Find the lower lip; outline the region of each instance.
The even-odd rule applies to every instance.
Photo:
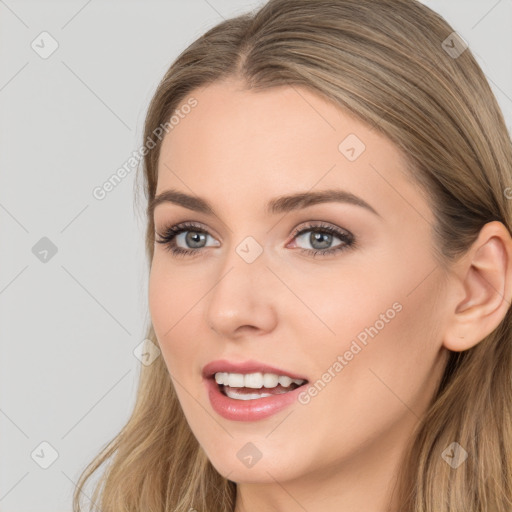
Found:
[[[214,410],[220,415],[228,420],[239,421],[257,421],[272,416],[297,400],[298,394],[303,391],[303,385],[291,391],[267,397],[251,400],[238,400],[227,397],[220,390],[219,386],[213,378],[204,379],[207,389],[210,402]]]

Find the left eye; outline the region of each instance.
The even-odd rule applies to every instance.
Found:
[[[297,240],[302,239],[310,245],[309,249],[316,250],[323,250],[328,248],[332,248],[332,243],[333,237],[341,239],[330,233],[318,229],[314,230],[309,229],[301,232],[302,234],[294,236]],[[341,244],[341,242],[336,245],[336,246]],[[306,235],[309,233],[308,237]]]
[[[311,254],[315,256],[318,254],[322,256],[328,255],[336,252],[341,251],[354,245],[355,241],[354,236],[349,232],[345,230],[341,230],[330,225],[323,224],[319,225],[309,225],[303,228],[294,232],[293,238],[298,240],[303,239],[311,248],[301,248],[301,252]],[[337,238],[341,242],[333,246],[332,243],[333,238]]]

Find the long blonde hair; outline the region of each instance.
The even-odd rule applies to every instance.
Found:
[[[484,75],[469,48],[465,50],[445,19],[415,0],[271,0],[256,11],[225,20],[200,37],[178,56],[160,83],[151,102],[145,122],[144,140],[153,139],[157,144],[145,156],[143,166],[144,193],[149,202],[155,196],[161,139],[156,140],[155,130],[166,123],[179,106],[191,98],[195,89],[228,78],[242,79],[250,91],[281,86],[304,86],[357,116],[391,140],[408,156],[410,176],[426,194],[435,214],[434,241],[441,264],[447,265],[468,249],[485,223],[498,219],[511,231],[511,206],[504,193],[512,184],[512,144],[502,113]],[[512,508],[512,355],[511,309],[496,330],[468,351],[451,352],[444,375],[427,412],[417,428],[403,465],[397,490],[403,512],[510,512]],[[75,512],[81,511],[79,500],[89,478],[108,461],[91,497],[102,512],[188,512],[192,509],[202,512],[233,512],[237,485],[221,476],[212,466],[187,424],[162,356],[152,364],[142,368],[135,407],[128,422],[82,473],[73,500]],[[456,441],[470,454],[467,460],[455,470],[442,459],[442,451]],[[147,214],[146,252],[150,266],[153,257],[154,237],[153,217]],[[148,327],[147,338],[158,344],[152,326]]]

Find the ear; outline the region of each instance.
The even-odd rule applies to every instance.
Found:
[[[453,309],[444,334],[444,345],[447,349],[458,352],[466,350],[476,345],[489,334],[496,329],[503,319],[511,304],[512,296],[512,239],[509,232],[502,222],[493,221],[484,225],[480,232],[478,237],[469,250],[455,265],[452,271],[455,277]]]

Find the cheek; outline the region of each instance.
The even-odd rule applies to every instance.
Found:
[[[180,374],[191,374],[185,370],[191,365],[194,357],[197,352],[200,339],[199,333],[195,331],[196,322],[190,322],[194,314],[193,305],[197,302],[198,292],[187,282],[180,278],[178,273],[169,274],[158,262],[154,262],[150,273],[148,285],[148,305],[153,326],[163,357],[172,376],[179,378]]]
[[[358,310],[349,300],[345,303],[352,308],[352,315],[340,315],[335,326],[341,335],[328,342],[316,344],[315,350],[312,344],[308,350],[315,380],[313,384],[317,390],[314,396],[304,397],[303,420],[306,424],[311,417],[317,418],[315,425],[316,434],[310,438],[311,451],[322,454],[324,461],[334,462],[358,447],[388,434],[391,446],[407,433],[408,426],[415,423],[427,406],[443,368],[430,324],[435,321],[435,316],[428,315],[435,300],[431,287],[425,286],[409,296],[395,294],[396,288],[389,289],[387,293],[383,291],[366,302],[366,307]],[[401,306],[388,315],[388,322],[378,320],[380,312],[386,314],[387,306],[393,304],[396,298]],[[366,343],[361,342],[357,334],[365,334]],[[332,443],[326,443],[325,439],[333,439]]]
[[[168,286],[166,278],[161,271],[158,263],[153,261],[148,284],[148,305],[152,323],[159,342],[161,343],[164,339],[164,334],[168,329],[172,327],[172,321],[171,314],[175,310],[175,306],[173,298],[176,294],[172,287]]]
[[[404,290],[410,289],[409,278],[395,268],[384,265],[378,267],[362,261],[360,265],[352,265],[349,272],[342,267],[323,276],[304,277],[294,282],[294,291],[304,304],[294,301],[289,301],[295,306],[288,311],[294,316],[294,324],[300,327],[299,338],[307,351],[320,367],[327,368],[328,364],[351,348],[354,339],[362,347],[370,347],[370,340],[384,337],[386,332],[390,331],[390,324],[400,323],[405,297]],[[309,311],[303,305],[308,304]]]
[[[393,275],[388,274],[382,286],[366,296],[360,295],[351,301],[347,301],[347,314],[338,319],[336,326],[340,333],[337,344],[330,343],[330,354],[323,350],[322,358],[318,360],[319,371],[326,372],[341,355],[344,359],[342,367],[336,374],[333,385],[328,384],[322,394],[323,407],[329,408],[329,404],[341,404],[340,408],[332,407],[335,422],[347,421],[346,412],[350,411],[352,418],[359,418],[370,430],[380,425],[390,424],[402,415],[414,417],[411,409],[419,416],[434,391],[434,387],[444,367],[440,358],[441,338],[441,317],[442,301],[438,295],[436,276],[432,275],[418,286],[417,274],[411,271],[401,272],[396,271]]]
[[[301,338],[315,378],[331,382],[325,386],[324,399],[338,401],[341,393],[355,410],[368,403],[373,407],[398,399],[392,393],[413,399],[422,393],[422,384],[429,379],[441,348],[442,306],[440,275],[435,272],[429,275],[433,265],[426,255],[410,254],[404,251],[379,260],[378,265],[368,265],[368,261],[362,268],[351,267],[351,274],[342,273],[338,280],[332,280],[329,286],[321,284],[324,294],[306,287],[299,291],[307,304],[315,304],[315,313],[322,323],[311,315],[306,319],[297,313],[295,318],[301,327]],[[380,398],[375,402],[371,396]]]

